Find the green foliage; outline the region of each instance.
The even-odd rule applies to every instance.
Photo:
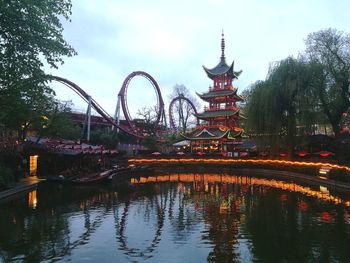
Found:
[[[307,65],[300,59],[295,59],[290,57],[275,64],[270,70],[267,80],[263,81],[257,82],[252,86],[252,92],[246,109],[247,119],[247,128],[254,133],[261,135],[268,142],[262,143],[268,145],[277,145],[284,140],[284,144],[292,148],[294,145],[294,137],[296,134],[296,127],[301,120],[298,115],[304,102],[303,100],[305,92],[309,84],[309,77],[306,73],[308,70]]]
[[[154,151],[158,150],[158,146],[159,146],[157,142],[155,137],[153,136],[148,136],[144,138],[141,143],[145,146],[149,148],[150,150]]]
[[[182,140],[183,140],[183,138],[179,136],[177,136],[174,134],[167,134],[164,139],[165,139],[164,145],[170,147],[176,142]]]
[[[13,130],[18,132],[18,136],[23,139],[25,133],[30,126],[36,128],[41,119],[41,116],[46,115],[50,109],[54,101],[49,89],[45,88],[42,83],[37,83],[32,86],[25,86],[17,85],[8,90],[9,89],[0,89],[0,104],[4,105],[0,114],[0,123],[3,123],[8,130]]]
[[[27,79],[45,75],[41,68],[43,65],[42,58],[52,67],[57,68],[57,64],[63,64],[62,55],[74,55],[74,51],[63,38],[62,33],[63,30],[61,22],[62,18],[68,20],[71,13],[71,0],[44,0],[40,1],[32,0],[9,0],[0,2],[0,18],[1,60],[2,62],[0,67],[1,85],[9,87],[15,86],[17,82],[22,82],[24,78]]]
[[[40,121],[37,126],[36,130],[39,131],[39,135],[43,137],[58,138],[62,138],[67,139],[76,140],[80,138],[82,133],[81,129],[78,125],[74,123],[71,117],[71,102],[66,102],[56,101],[52,104],[53,108],[44,116],[42,116]]]
[[[63,38],[62,33],[63,29],[61,24],[62,18],[68,20],[71,11],[71,4],[70,0],[45,0],[41,1],[29,0],[9,0],[0,2],[0,104],[2,107],[2,111],[0,115],[0,123],[9,131],[17,131],[19,137],[23,138],[29,127],[35,129],[39,126],[43,115],[47,114],[53,101],[53,91],[47,86],[46,82],[49,78],[43,70],[44,62],[51,67],[57,68],[59,64],[63,63],[62,56],[70,56],[76,53],[67,43]]]
[[[93,144],[101,144],[108,148],[112,149],[116,149],[118,145],[119,139],[119,135],[116,130],[112,131],[107,131],[99,130],[91,133],[91,137],[90,142]]]
[[[307,49],[305,54],[297,59],[289,57],[274,64],[265,81],[259,81],[252,85],[245,110],[247,118],[247,132],[253,134],[262,135],[260,143],[265,146],[277,146],[282,143],[292,149],[296,142],[296,136],[314,134],[317,126],[331,125],[336,136],[340,134],[340,125],[350,106],[350,35],[332,29],[311,33],[306,40]]]
[[[12,181],[13,181],[13,175],[12,171],[8,168],[4,167],[0,165],[0,190],[3,190],[7,188],[9,183]]]

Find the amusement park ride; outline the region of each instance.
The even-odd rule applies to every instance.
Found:
[[[69,80],[58,76],[53,76],[52,79],[65,85],[76,93],[88,104],[87,111],[87,140],[89,141],[90,137],[91,107],[104,119],[111,125],[113,130],[115,128],[139,139],[143,139],[144,136],[132,119],[128,107],[127,98],[127,94],[130,82],[134,77],[139,76],[144,78],[149,81],[155,92],[157,97],[157,102],[156,106],[157,112],[157,116],[154,125],[154,129],[159,137],[166,131],[171,132],[175,132],[179,130],[178,123],[182,123],[185,121],[180,118],[183,118],[182,109],[179,110],[179,116],[180,120],[176,123],[175,119],[174,106],[177,103],[182,106],[186,105],[192,108],[192,113],[197,114],[197,111],[193,103],[187,98],[182,95],[176,97],[169,103],[169,109],[170,129],[168,129],[163,98],[158,84],[151,75],[143,71],[134,71],[126,77],[118,94],[118,98],[114,118],[106,111],[88,94],[80,87],[76,84]],[[121,111],[122,110],[125,120],[124,124],[120,123]]]
[[[137,71],[133,72],[126,77],[118,94],[118,99],[114,117],[110,116],[92,97],[76,84],[66,79],[54,76],[53,79],[64,84],[70,88],[86,101],[88,105],[87,114],[87,140],[90,140],[90,129],[91,107],[105,119],[112,127],[125,132],[139,139],[145,138],[144,132],[133,121],[128,109],[127,96],[129,85],[132,79],[137,76],[142,77],[149,81],[157,96],[156,117],[152,131],[157,136],[157,140],[161,141],[164,134],[180,132],[182,136],[191,142],[191,150],[208,152],[213,153],[217,152],[225,155],[230,156],[242,142],[242,136],[245,131],[238,126],[238,121],[245,118],[241,113],[239,107],[235,104],[244,99],[237,94],[237,88],[233,86],[233,81],[238,78],[242,71],[234,71],[234,61],[231,65],[227,65],[224,51],[225,47],[225,42],[223,33],[222,32],[221,47],[221,55],[219,64],[211,69],[204,67],[206,74],[213,82],[213,86],[209,88],[208,92],[201,94],[196,93],[202,100],[209,103],[209,107],[205,107],[203,113],[198,113],[193,103],[182,94],[172,99],[169,105],[169,119],[170,129],[168,128],[165,114],[164,103],[159,86],[153,77],[144,71]],[[188,131],[185,123],[190,112],[196,119],[196,128],[189,132]],[[124,115],[125,119],[124,125],[120,121],[121,109]],[[198,123],[201,118],[202,124]]]

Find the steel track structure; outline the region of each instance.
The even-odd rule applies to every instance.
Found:
[[[178,130],[177,129],[175,122],[174,113],[173,115],[173,110],[174,106],[177,101],[181,102],[182,101],[186,101],[192,108],[196,116],[197,112],[197,111],[194,105],[191,100],[187,98],[182,95],[181,95],[172,99],[169,105],[169,118],[170,128],[174,131]],[[199,120],[197,117],[197,125],[199,124]]]
[[[80,96],[83,100],[89,104],[89,98],[91,102],[91,107],[107,121],[113,126],[137,138],[141,139],[144,137],[143,136],[139,134],[129,127],[124,125],[117,124],[112,116],[109,115],[94,99],[75,83],[67,79],[60,77],[56,76],[52,76],[51,79],[63,84],[72,90]]]
[[[140,76],[146,79],[150,82],[156,93],[157,97],[157,117],[155,123],[155,127],[158,127],[160,123],[164,124],[166,128],[167,125],[165,116],[164,103],[160,89],[157,82],[155,80],[151,75],[143,71],[134,71],[126,77],[119,92],[118,96],[118,100],[115,113],[115,120],[118,125],[120,122],[120,106],[121,106],[126,122],[130,126],[134,133],[138,133],[134,124],[133,124],[131,116],[129,112],[127,101],[127,93],[129,84],[134,77]]]

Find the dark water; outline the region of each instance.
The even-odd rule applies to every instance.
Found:
[[[0,262],[152,262],[350,262],[350,198],[331,193],[324,187],[310,187],[268,179],[214,174],[171,174],[163,176],[146,177],[131,180],[132,184],[81,187],[67,185],[47,184],[21,198],[0,204]]]

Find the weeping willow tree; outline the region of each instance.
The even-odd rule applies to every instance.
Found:
[[[295,135],[302,119],[301,112],[304,118],[308,118],[307,109],[307,102],[305,95],[307,94],[310,81],[309,66],[300,59],[296,59],[289,57],[277,63],[271,68],[266,80],[257,82],[252,87],[252,93],[246,109],[247,119],[247,130],[259,140],[260,146],[265,147],[270,146],[274,148],[284,146],[290,149],[294,147],[295,143]]]
[[[252,85],[249,95],[249,100],[244,110],[247,117],[246,131],[254,136],[262,147],[270,146],[276,148],[282,145],[290,150],[297,143],[302,143],[303,135],[312,135],[319,131],[330,136],[329,131],[337,137],[341,135],[342,122],[346,122],[347,114],[350,108],[350,35],[334,29],[326,29],[309,35],[306,40],[306,51],[297,59],[290,57],[273,64],[265,81],[259,81]]]

